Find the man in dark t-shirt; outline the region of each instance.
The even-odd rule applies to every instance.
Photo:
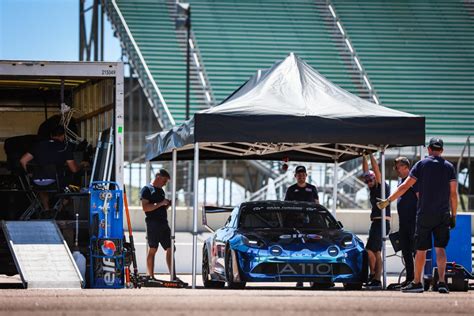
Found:
[[[166,260],[168,267],[171,273],[171,258],[172,254],[171,245],[171,231],[167,219],[167,208],[171,205],[171,201],[165,198],[165,194],[163,187],[166,185],[170,178],[169,173],[164,169],[160,169],[152,183],[145,186],[141,189],[140,196],[143,210],[146,216],[147,237],[149,248],[147,256],[147,273],[150,278],[154,278],[154,270],[155,256],[160,243],[166,253]]]
[[[67,165],[71,172],[75,173],[80,170],[80,166],[73,160],[73,153],[70,147],[65,142],[65,131],[63,126],[57,126],[51,131],[50,139],[41,141],[35,144],[28,152],[24,154],[20,160],[20,163],[26,172],[27,170],[27,166],[30,161],[32,161],[36,164],[33,173],[33,181],[36,185],[45,187],[59,182],[56,186],[65,187],[67,183],[64,183],[64,166]],[[49,210],[49,196],[47,192],[39,192],[39,195],[44,208]]]
[[[285,201],[301,201],[318,203],[319,205],[319,200],[317,188],[313,185],[306,182],[307,174],[305,166],[297,166],[295,170],[295,177],[298,182],[292,185],[287,189],[285,197]],[[297,282],[297,287],[303,287],[303,282]]]
[[[319,200],[317,188],[313,185],[306,182],[307,173],[306,172],[306,168],[303,166],[298,166],[295,170],[295,177],[298,182],[292,185],[287,189],[285,197],[285,201],[299,201],[314,202],[319,204]]]
[[[414,281],[402,289],[403,292],[421,293],[425,290],[421,282],[422,271],[425,264],[427,250],[431,248],[433,239],[436,253],[439,278],[437,288],[439,293],[450,293],[445,282],[446,254],[445,249],[449,241],[450,235],[449,228],[455,228],[457,205],[457,183],[456,174],[453,165],[441,157],[443,150],[443,141],[438,138],[431,138],[428,148],[429,156],[415,164],[406,180],[398,187],[396,191],[385,200],[381,201],[377,204],[381,209],[402,195],[417,182],[418,186],[419,197],[416,220],[415,241],[416,248]]]
[[[417,190],[418,184],[416,184],[410,188],[401,196],[397,200],[397,209],[399,217],[399,238],[401,250],[404,260],[406,271],[406,280],[399,285],[404,287],[414,280],[414,263],[413,259],[415,251],[415,234],[416,214],[418,199],[418,195]],[[395,159],[394,170],[396,171],[399,178],[398,187],[405,181],[409,174],[410,170],[410,162],[408,158],[404,157],[399,157]]]
[[[371,215],[370,213],[371,225],[369,231],[369,235],[366,246],[368,257],[370,272],[370,277],[366,287],[370,289],[381,289],[382,287],[381,279],[382,269],[382,259],[381,252],[383,243],[382,236],[382,212],[376,207],[377,199],[381,198],[382,194],[381,172],[377,162],[374,156],[370,155],[372,169],[370,171],[366,157],[363,157],[363,178],[368,187],[371,206]],[[391,211],[389,206],[385,210],[385,231],[387,235],[390,230]],[[390,189],[387,183],[385,181],[385,196],[387,197],[390,193]]]

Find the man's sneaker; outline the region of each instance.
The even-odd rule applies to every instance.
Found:
[[[377,290],[382,289],[382,285],[381,281],[373,279],[373,280],[370,281],[364,286],[368,289],[373,290]]]
[[[402,288],[401,291],[405,293],[420,293],[424,292],[424,288],[422,284],[420,283],[409,282],[411,283],[407,285],[408,286]]]
[[[296,287],[299,288],[303,288],[304,287],[303,282],[297,282]]]
[[[364,285],[366,285],[372,281],[374,279],[375,275],[374,274],[370,274],[367,280]]]
[[[447,286],[444,282],[439,282],[437,288],[438,288],[438,292],[444,294],[449,294],[449,290]]]
[[[404,281],[400,284],[400,288],[404,288],[410,284],[413,280],[406,280]]]

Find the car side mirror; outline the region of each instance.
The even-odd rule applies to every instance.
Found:
[[[337,221],[338,224],[341,229],[344,227],[341,221]]]

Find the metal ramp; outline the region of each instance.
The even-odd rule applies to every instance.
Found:
[[[54,288],[73,289],[80,289],[83,284],[83,280],[77,267],[70,251],[59,229],[54,221],[2,221],[2,225],[8,245],[10,249],[25,288],[36,289]]]

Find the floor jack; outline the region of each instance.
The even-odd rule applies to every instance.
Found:
[[[129,243],[124,243],[126,252],[125,280],[126,286],[129,288],[154,287],[179,288],[186,288],[188,284],[179,280],[175,281],[168,281],[151,278],[145,275],[139,275],[138,270],[133,235],[130,217],[127,196],[124,189],[124,205],[127,221],[128,230],[129,234]],[[130,267],[133,263],[133,275],[130,271]]]

